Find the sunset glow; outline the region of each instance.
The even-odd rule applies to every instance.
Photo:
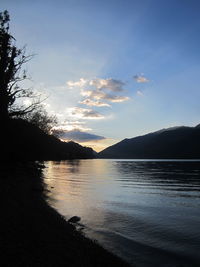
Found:
[[[77,131],[91,139],[86,142],[98,151],[108,145],[126,138],[130,138],[170,126],[184,125],[193,126],[199,123],[200,106],[199,102],[200,94],[198,76],[199,78],[199,30],[200,26],[198,1],[159,1],[155,0],[133,1],[70,1],[35,1],[31,3],[27,1],[7,1],[3,0],[0,5],[4,9],[8,9],[12,18],[11,26],[18,45],[27,43],[27,50],[35,54],[34,60],[26,64],[33,80],[28,82],[27,86],[31,86],[45,97],[44,105],[50,115],[56,115],[58,119],[57,129],[63,130],[63,135],[70,135],[70,140],[76,141]]]

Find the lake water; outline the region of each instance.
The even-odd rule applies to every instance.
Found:
[[[84,227],[82,231],[89,237],[96,240],[103,246],[135,266],[200,266],[200,162],[196,161],[122,160],[93,159],[89,160],[78,160],[54,162],[50,161],[45,163],[46,167],[44,174],[45,182],[49,191],[48,196],[49,203],[68,219],[75,215],[80,216]]]

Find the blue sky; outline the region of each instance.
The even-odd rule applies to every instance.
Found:
[[[122,1],[102,0],[97,1],[87,0],[29,1],[1,0],[1,10],[7,9],[11,17],[10,27],[19,47],[27,43],[27,53],[35,53],[36,55],[26,68],[33,79],[32,86],[37,90],[49,96],[45,103],[47,110],[52,114],[57,114],[59,121],[58,130],[63,130],[62,138],[66,140],[73,139],[84,145],[90,145],[99,150],[122,139],[144,134],[159,129],[177,125],[185,125],[194,126],[200,122],[200,92],[199,88],[200,66],[200,55],[199,51],[200,43],[200,2],[192,0],[178,0],[170,1],[158,0]]]

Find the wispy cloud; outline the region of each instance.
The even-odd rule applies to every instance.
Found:
[[[87,91],[83,91],[80,93],[84,96],[90,97],[88,99],[102,100],[105,100],[115,103],[123,102],[129,100],[129,97],[125,96],[121,96],[113,94],[106,93],[102,91],[96,90],[85,90]]]
[[[89,81],[83,78],[79,78],[81,79],[78,81],[73,82],[75,81],[67,81],[67,86],[71,89],[75,87],[80,87],[81,88],[85,86],[88,82]]]
[[[111,106],[107,103],[100,101],[95,101],[88,98],[86,99],[82,100],[84,101],[79,101],[79,103],[85,105],[89,106],[104,107],[109,107]]]
[[[76,142],[82,142],[97,141],[106,139],[105,137],[90,133],[81,131],[79,130],[73,130],[69,131],[60,129],[55,129],[54,131],[54,135],[55,133],[60,138],[67,141],[72,140]]]
[[[95,87],[95,88],[100,90],[102,89],[106,89],[110,90],[114,92],[119,92],[124,90],[123,87],[126,84],[120,80],[112,79],[113,78],[104,79],[96,78],[98,79],[94,79],[89,82],[90,85]]]
[[[110,90],[114,92],[119,92],[124,90],[123,87],[126,84],[120,80],[115,79],[111,78],[103,79],[100,78],[92,79],[89,80],[84,78],[81,78],[77,81],[67,81],[67,86],[70,88],[78,87],[80,88],[84,88],[82,87],[89,85],[87,86],[92,86],[96,88],[97,89],[101,90],[102,89],[106,89]]]
[[[104,115],[93,109],[96,107],[100,108],[111,107],[112,104],[117,103],[121,103],[125,101],[129,100],[129,97],[122,94],[125,90],[124,89],[125,83],[121,80],[110,78],[104,79],[100,78],[90,79],[81,78],[77,81],[68,81],[67,84],[68,88],[74,89],[79,89],[80,94],[83,98],[77,101],[78,104],[87,106],[89,108],[83,108],[78,105],[73,107],[67,108],[65,113],[68,118],[72,120],[98,120],[111,117],[108,115]],[[80,125],[67,125],[67,129],[65,129],[65,132],[73,131],[79,134],[85,132]]]
[[[82,121],[76,121],[78,120],[73,121],[69,121],[67,120],[63,122],[63,123],[56,126],[54,126],[52,130],[61,131],[70,131],[74,130],[83,131],[88,131],[92,130],[92,129],[85,126],[86,123]]]
[[[144,94],[141,90],[137,90],[136,94],[139,96],[144,96]]]
[[[97,88],[97,90],[81,90],[81,95],[83,96],[92,98],[98,100],[103,99],[103,97],[101,96],[105,95],[105,93],[101,91],[100,92]]]
[[[104,94],[103,99],[107,100],[113,103],[120,103],[128,100],[131,98],[124,96],[119,96],[108,94]]]
[[[150,82],[150,80],[146,78],[142,73],[141,75],[137,75],[133,76],[133,77],[137,83],[146,83]]]
[[[89,109],[77,107],[71,107],[73,108],[68,108],[67,111],[68,115],[74,118],[83,119],[103,119],[104,117],[103,115],[96,111],[92,109]]]

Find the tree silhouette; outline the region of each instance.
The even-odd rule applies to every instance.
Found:
[[[33,111],[41,102],[36,96],[31,89],[24,89],[19,86],[20,82],[24,81],[27,77],[26,71],[22,70],[22,66],[32,58],[32,55],[26,55],[26,48],[18,49],[15,44],[15,38],[10,34],[9,29],[9,23],[10,19],[8,11],[4,10],[6,11],[0,13],[0,120],[6,120],[9,118],[21,116]],[[25,106],[17,101],[15,101],[19,98],[28,98],[26,97],[34,99],[29,106]]]
[[[49,115],[45,109],[40,104],[34,111],[27,113],[21,117],[23,118],[23,119],[38,127],[44,132],[48,134],[53,134],[54,136],[54,132],[52,132],[52,128],[57,124],[57,120],[56,116],[52,115]]]

